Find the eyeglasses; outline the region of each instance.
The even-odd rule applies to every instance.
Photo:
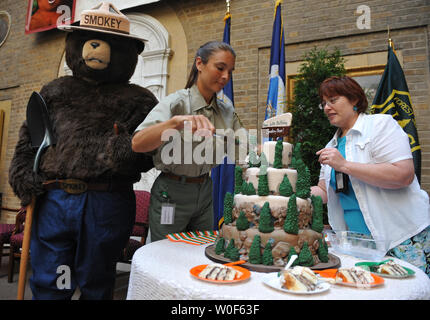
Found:
[[[319,106],[320,109],[322,109],[327,105],[332,106],[336,103],[339,98],[339,96],[336,96],[338,97],[334,97],[327,100],[329,101],[322,101]]]

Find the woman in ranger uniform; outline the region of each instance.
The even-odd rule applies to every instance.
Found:
[[[230,129],[236,132],[243,127],[232,106],[217,99],[216,94],[228,83],[235,65],[235,53],[231,46],[222,42],[212,41],[205,44],[198,49],[185,89],[180,90],[166,97],[150,112],[145,120],[137,128],[132,141],[132,147],[134,152],[143,152],[153,154],[154,166],[162,172],[155,181],[151,191],[151,200],[149,214],[151,241],[163,240],[167,234],[195,230],[213,230],[212,182],[208,174],[212,168],[217,165],[216,161],[195,161],[194,152],[198,144],[192,142],[192,150],[189,144],[188,154],[187,147],[186,131],[181,138],[186,143],[179,149],[184,151],[180,161],[166,161],[167,152],[162,149],[168,142],[162,140],[162,135],[172,131],[165,130],[187,130],[189,124],[193,133],[204,135],[211,141],[216,129]],[[217,144],[225,137],[216,135],[215,139]]]

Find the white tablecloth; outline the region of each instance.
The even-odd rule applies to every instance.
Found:
[[[213,263],[204,253],[206,245],[196,246],[183,243],[175,243],[168,240],[162,240],[144,246],[137,250],[132,261],[127,300],[168,300],[172,299],[185,300],[221,300],[225,299],[232,300],[280,300],[285,299],[289,300],[298,299],[338,300],[359,299],[371,300],[376,299],[380,300],[389,299],[402,300],[409,299],[430,299],[430,280],[426,274],[419,269],[406,262],[394,259],[398,263],[415,271],[415,275],[409,278],[401,279],[384,278],[385,282],[382,286],[365,289],[355,288],[337,285],[331,285],[329,290],[318,294],[308,295],[298,295],[279,291],[265,285],[261,280],[266,273],[251,272],[251,278],[245,281],[232,284],[218,284],[210,283],[194,278],[190,273],[190,269],[198,265]],[[356,262],[363,261],[353,257],[332,252],[340,258],[342,267],[352,267]]]

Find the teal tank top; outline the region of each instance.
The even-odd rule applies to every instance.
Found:
[[[364,234],[371,234],[365,222],[361,211],[354,191],[351,184],[350,180],[348,180],[348,193],[337,193],[338,197],[339,195],[341,205],[344,211],[344,218],[350,232],[351,231],[358,232]],[[345,159],[345,151],[346,137],[342,137],[337,140],[338,143],[337,148]],[[335,174],[335,170],[332,170],[331,173],[330,186],[336,191]]]

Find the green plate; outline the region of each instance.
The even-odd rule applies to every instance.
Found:
[[[415,273],[414,271],[406,267],[402,266],[408,273],[407,275],[392,275],[376,272],[377,267],[380,265],[380,262],[360,262],[355,264],[355,266],[360,267],[366,270],[386,278],[405,278],[413,276]]]

